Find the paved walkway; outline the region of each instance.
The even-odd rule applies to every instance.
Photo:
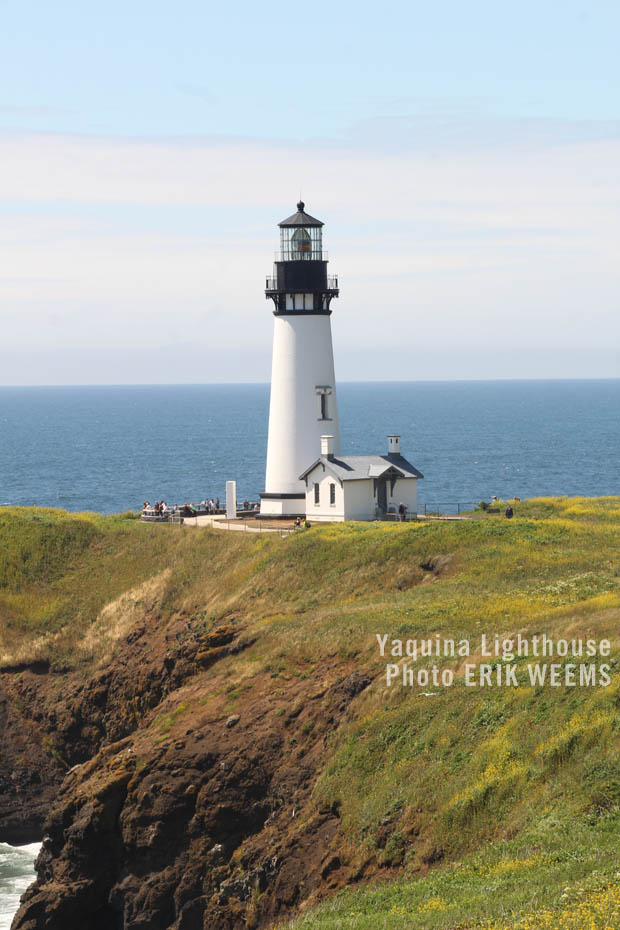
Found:
[[[462,521],[472,519],[469,517],[453,514],[419,514],[417,518],[418,521]]]
[[[255,525],[240,521],[236,522],[228,521],[225,515],[220,514],[216,515],[203,515],[195,517],[184,517],[184,526],[209,526],[219,529],[255,533],[276,533],[281,535],[285,535],[295,531],[290,527],[286,527],[262,526],[263,521],[257,520]]]
[[[252,522],[236,521],[228,521],[224,513],[215,515],[203,515],[195,517],[184,517],[184,526],[210,526],[218,529],[254,533],[276,533],[283,536],[296,531],[290,525],[276,526],[272,525],[268,526],[264,525],[265,521],[257,520]],[[450,521],[464,521],[472,518],[459,515],[446,514],[442,515],[419,514],[417,520],[421,522]],[[401,521],[389,521],[398,523]]]

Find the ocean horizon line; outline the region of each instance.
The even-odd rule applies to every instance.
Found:
[[[55,384],[0,384],[0,390],[28,389],[95,388],[140,388],[163,387],[170,388],[207,387],[247,387],[254,386],[269,387],[270,381],[213,381],[193,382],[98,382],[88,383],[82,382]],[[470,378],[448,379],[422,379],[338,380],[337,385],[406,384],[490,384],[557,383],[561,384],[572,383],[595,383],[620,381],[620,375],[611,377],[554,378]]]

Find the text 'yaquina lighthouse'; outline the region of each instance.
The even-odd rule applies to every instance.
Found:
[[[331,325],[331,302],[339,293],[337,277],[327,275],[328,257],[323,250],[322,233],[323,223],[305,212],[305,204],[300,201],[295,214],[280,222],[280,250],[274,263],[273,277],[267,278],[265,295],[274,302],[274,330],[265,491],[261,494],[260,517],[265,518],[305,517],[319,521],[363,520],[386,519],[391,515],[414,516],[417,512],[417,480],[424,476],[400,454],[400,435],[389,435],[387,452],[383,455],[341,456]]]

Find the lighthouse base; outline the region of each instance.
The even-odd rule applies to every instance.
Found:
[[[261,500],[260,509],[260,513],[257,515],[258,519],[289,519],[299,517],[305,517],[306,511],[306,495],[303,493],[281,493],[264,492],[259,495]]]

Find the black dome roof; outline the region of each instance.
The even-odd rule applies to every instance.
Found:
[[[325,223],[305,213],[305,205],[303,201],[299,201],[297,204],[297,212],[279,223],[279,227],[322,227]]]

